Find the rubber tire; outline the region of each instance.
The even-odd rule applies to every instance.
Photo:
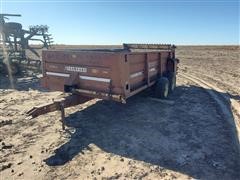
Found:
[[[20,67],[18,63],[16,62],[12,62],[10,63],[11,71],[13,76],[20,74]],[[8,69],[6,64],[2,63],[1,63],[0,67],[1,65],[1,73],[4,74],[8,75]]]
[[[13,77],[14,76],[19,74],[20,72],[20,67],[18,63],[16,62],[12,62],[11,65],[11,69]]]
[[[176,86],[176,73],[174,72],[169,72],[167,78],[168,76],[169,84],[169,91],[170,93],[173,92]]]
[[[169,89],[169,82],[168,78],[164,77],[162,77],[157,81],[155,89],[155,97],[162,99],[166,99],[168,97]]]
[[[5,74],[5,66],[3,62],[2,61],[1,63],[2,59],[0,59],[0,75],[3,74]]]

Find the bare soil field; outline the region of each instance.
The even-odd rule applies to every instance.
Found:
[[[39,86],[39,75],[18,77],[14,79],[15,89],[11,89],[7,77],[0,76],[0,180],[13,179],[118,179],[240,179],[240,165],[239,136],[238,131],[240,119],[240,51],[238,46],[179,46],[176,55],[180,60],[176,91],[170,96],[168,101],[158,101],[152,97],[150,90],[137,95],[128,100],[127,104],[123,104],[95,99],[83,104],[66,109],[66,131],[62,130],[60,121],[60,112],[54,112],[29,120],[25,113],[34,106],[49,102],[56,98],[64,95],[60,92],[49,92]]]

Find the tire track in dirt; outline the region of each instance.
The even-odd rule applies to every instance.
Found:
[[[240,122],[236,119],[234,118],[233,113],[234,113],[237,115],[236,116],[240,117],[240,104],[235,100],[230,98],[230,97],[226,92],[219,88],[207,82],[192,75],[183,73],[179,74],[179,75],[186,79],[187,79],[201,86],[212,98],[217,104],[221,110],[224,116],[231,128],[232,135],[235,143],[239,151],[240,151]],[[230,106],[233,110],[233,112],[231,111]]]
[[[183,73],[179,74],[184,76],[184,78],[188,78],[190,80],[195,82],[200,85],[200,84],[204,84],[204,86],[208,86],[206,87],[214,90],[218,92],[219,92],[219,94],[223,99],[229,103],[229,100],[231,105],[231,106],[234,111],[235,111],[236,115],[240,117],[240,104],[237,100],[231,99],[231,97],[227,94],[226,93],[226,92],[218,87],[207,82],[195,76],[188,74]]]
[[[226,89],[226,90],[234,93],[235,94],[239,94],[240,90],[240,89],[230,84],[220,80],[207,75],[202,73],[201,71],[195,70],[194,71],[190,71],[190,74],[193,74],[196,78],[196,76],[200,76],[210,81],[211,81],[220,86],[224,89]],[[185,69],[181,68],[178,69],[182,71],[182,72],[186,71]],[[189,72],[190,67],[187,66]],[[188,72],[187,74],[189,74]],[[216,85],[215,87],[217,87]]]

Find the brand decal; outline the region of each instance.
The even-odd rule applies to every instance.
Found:
[[[83,67],[69,66],[65,66],[65,71],[76,72],[81,72],[86,73],[87,72],[87,68]]]

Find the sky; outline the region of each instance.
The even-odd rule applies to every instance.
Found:
[[[240,14],[239,0],[145,0],[78,0],[12,0],[0,0],[0,9],[1,13],[10,13],[21,14],[23,17],[13,17],[9,20],[22,23],[24,28],[28,28],[31,25],[36,25],[41,24],[50,26],[49,33],[53,35],[54,42],[58,44],[109,44],[136,43],[167,43],[179,45],[220,45],[239,44],[240,30],[240,22],[239,18]]]

